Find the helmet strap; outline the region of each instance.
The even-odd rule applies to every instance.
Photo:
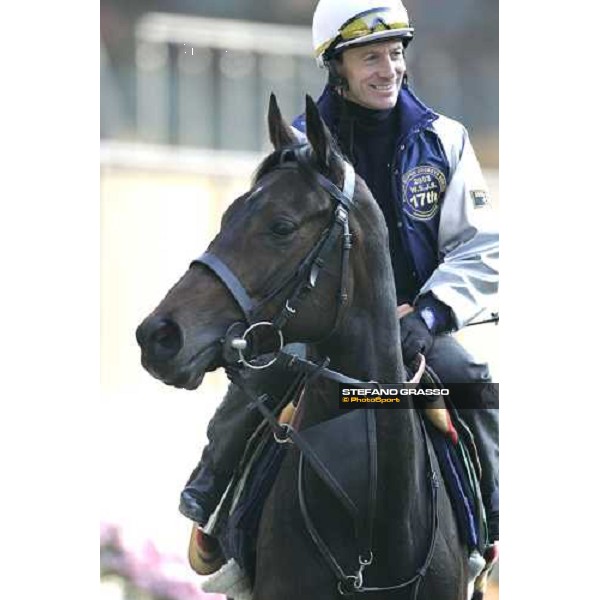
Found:
[[[345,156],[352,164],[355,159],[353,150],[354,126],[354,122],[349,114],[346,97],[346,92],[349,91],[349,83],[347,79],[340,74],[338,67],[338,60],[334,57],[330,57],[325,63],[328,73],[328,85],[333,88],[338,96],[341,109],[338,133],[339,137],[338,141]]]
[[[334,57],[325,61],[325,65],[328,71],[328,85],[336,89],[341,96],[344,92],[348,91],[349,87],[348,81],[340,74],[337,65],[337,61]]]
[[[350,114],[348,103],[345,97],[340,96],[341,110],[338,128],[339,130],[339,144],[345,157],[356,167],[356,157],[354,149],[354,138],[355,120]]]

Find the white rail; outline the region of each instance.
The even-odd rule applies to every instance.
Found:
[[[237,20],[219,19],[161,13],[149,13],[140,19],[136,27],[136,37],[141,41],[192,45],[230,50],[241,50],[260,53],[269,53],[283,55],[300,55],[309,56],[312,45],[311,33],[308,27],[277,24],[268,24]]]

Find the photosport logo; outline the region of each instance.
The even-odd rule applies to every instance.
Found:
[[[420,386],[400,384],[379,384],[367,385],[359,388],[351,387],[346,384],[339,384],[338,391],[338,404],[340,409],[348,410],[358,408],[411,408],[430,405],[442,402],[450,401],[455,408],[484,409],[497,409],[499,405],[499,388],[497,383],[486,383],[484,384],[450,384],[441,387],[431,386]]]

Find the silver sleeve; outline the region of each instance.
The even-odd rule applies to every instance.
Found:
[[[450,164],[449,180],[441,208],[438,237],[439,265],[419,292],[419,297],[429,292],[451,308],[458,330],[479,317],[496,309],[499,278],[499,238],[494,209],[490,205],[488,189],[479,164],[465,129],[461,124],[445,117],[441,117],[434,122],[434,127],[440,138]]]

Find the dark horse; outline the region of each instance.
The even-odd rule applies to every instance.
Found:
[[[342,158],[313,101],[307,96],[307,143],[299,144],[293,130],[284,122],[272,96],[268,116],[270,138],[276,150],[260,165],[250,191],[234,201],[223,217],[221,230],[207,249],[218,265],[201,260],[195,262],[138,330],[144,368],[167,384],[188,389],[198,388],[206,372],[225,366],[227,334],[232,324],[249,322],[247,303],[251,303],[252,322],[278,323],[286,342],[307,342],[313,356],[330,358],[329,369],[361,381],[402,382],[407,377],[402,362],[394,286],[384,217],[364,182],[357,176],[350,203],[341,191],[352,173]],[[306,469],[303,493],[298,492],[299,451],[296,444],[288,444],[282,465],[262,511],[257,544],[256,575],[253,596],[255,600],[327,600],[359,592],[372,599],[403,598],[442,600],[464,600],[467,593],[467,561],[435,455],[431,455],[417,410],[366,410],[373,416],[376,434],[376,484],[372,495],[369,557],[357,545],[353,520],[336,495],[312,469]],[[305,387],[300,432],[340,416],[337,382],[327,378],[316,378]],[[339,235],[330,235],[340,205],[346,205],[350,233],[340,225]],[[302,512],[307,509],[325,547],[319,550]],[[298,292],[298,279],[310,272],[311,293]],[[327,556],[333,559],[342,573],[355,573],[342,582]],[[323,247],[325,237],[331,248],[316,261],[315,250]],[[340,259],[352,240],[347,263]]]

